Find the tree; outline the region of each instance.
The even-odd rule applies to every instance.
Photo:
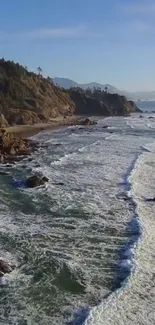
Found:
[[[37,69],[39,75],[43,74],[41,73],[43,72],[41,67],[39,66]]]
[[[108,91],[108,87],[106,85],[105,89],[106,93]]]

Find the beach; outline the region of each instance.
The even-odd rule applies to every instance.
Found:
[[[6,132],[12,133],[15,136],[17,136],[22,138],[26,138],[31,137],[35,135],[40,132],[49,130],[52,131],[68,126],[75,125],[78,120],[82,118],[81,116],[73,116],[75,115],[64,118],[62,117],[61,117],[50,119],[51,120],[47,123],[42,123],[30,125],[19,125],[11,126],[7,128],[5,128]],[[83,119],[87,118],[85,117],[87,116],[83,116]]]

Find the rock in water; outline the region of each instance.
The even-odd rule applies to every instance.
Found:
[[[77,124],[80,125],[87,125],[85,126],[90,125],[94,125],[98,123],[95,121],[93,121],[88,118],[85,119],[79,120],[78,120]]]
[[[43,185],[47,182],[48,182],[48,178],[44,176],[45,177],[40,177],[36,175],[29,177],[26,181],[26,185],[28,188],[32,188],[37,187]]]
[[[9,273],[13,271],[14,267],[15,266],[12,266],[7,262],[1,259],[0,260],[0,277],[7,273]]]

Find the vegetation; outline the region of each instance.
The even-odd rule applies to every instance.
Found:
[[[118,94],[112,94],[108,93],[108,89],[109,88],[105,87],[105,90],[101,90],[101,88],[94,88],[93,90],[89,88],[85,90],[81,89],[83,88],[76,87],[68,89],[66,91],[74,102],[75,104],[75,109],[77,114],[81,114],[104,115],[106,116],[111,115],[124,115],[122,116],[128,115],[133,112],[138,112],[140,111],[136,106],[134,102],[130,101],[128,101],[125,97]]]
[[[80,88],[71,88],[68,90],[61,89],[60,87],[54,85],[52,80],[50,77],[44,78],[42,75],[42,71],[41,66],[37,68],[38,73],[30,72],[26,66],[24,67],[19,64],[12,61],[5,61],[3,57],[0,61],[0,115],[3,126],[4,125],[26,124],[30,124],[48,121],[51,117],[65,116],[74,114],[103,115],[107,116],[110,115],[127,115],[131,112],[137,110],[137,108],[133,102],[127,101],[125,97],[117,94],[109,94],[107,86],[103,91],[99,88],[90,89],[84,90]]]
[[[52,82],[51,78],[44,78],[41,76],[42,70],[40,67],[37,68],[39,75],[29,71],[27,67],[24,67],[19,64],[12,61],[5,61],[3,57],[0,61],[0,112],[6,118],[10,125],[17,124],[24,124],[29,123],[31,124],[47,120],[51,117],[56,117],[62,115],[71,115],[73,112],[74,106],[73,102],[69,99],[68,95],[63,92],[55,86]]]

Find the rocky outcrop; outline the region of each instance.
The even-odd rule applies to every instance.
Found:
[[[4,128],[9,126],[8,122],[2,113],[0,113],[0,127]]]
[[[123,96],[116,94],[111,94],[104,91],[96,90],[92,91],[90,90],[74,89],[75,88],[68,90],[69,94],[75,105],[75,114],[78,115],[91,115],[98,116],[96,115],[105,116],[127,116],[134,112],[141,112],[133,101],[129,101]]]
[[[32,124],[41,122],[45,122],[53,117],[65,116],[72,115],[74,108],[74,104],[68,95],[58,88],[53,84],[50,78],[44,78],[40,75],[30,72],[22,66],[11,61],[5,61],[4,59],[0,59],[0,113],[4,115],[4,118],[8,121],[9,125],[22,124]]]
[[[88,118],[84,119],[78,119],[77,121],[77,125],[83,125],[88,126],[97,124],[97,122],[90,119],[91,118]]]
[[[47,177],[43,176],[44,177],[40,177],[36,175],[29,177],[26,181],[26,187],[30,188],[34,188],[45,184],[45,183],[49,181]]]
[[[97,88],[92,91],[90,89],[84,90],[78,88],[67,90],[60,89],[54,85],[49,77],[47,78],[29,71],[18,63],[16,64],[12,61],[6,61],[0,58],[0,126],[4,127],[10,125],[34,124],[35,123],[46,122],[52,118],[64,116],[70,116],[75,113],[77,115],[98,115],[102,116],[119,115],[128,115],[131,113],[140,111],[133,101],[129,101],[123,96],[116,94],[110,94]]]
[[[36,124],[42,122],[46,122],[47,120],[44,116],[40,116],[37,114],[31,111],[28,111],[20,109],[8,109],[5,114],[7,120],[9,125],[22,125],[27,124],[31,125]]]
[[[137,107],[137,106],[134,101],[129,100],[128,102],[130,106],[129,107],[130,113],[136,113],[137,111],[137,113],[142,111]]]
[[[89,97],[84,93],[80,93],[79,91],[74,90],[70,92],[70,96],[73,101],[75,105],[75,114],[78,115],[94,115],[109,116],[111,115],[107,105],[97,99],[96,99]]]
[[[1,259],[0,260],[0,277],[1,277],[7,273],[9,273],[13,271],[14,267],[15,266],[11,265],[7,262]]]
[[[8,133],[3,129],[1,129],[0,132],[0,163],[5,163],[13,161],[17,159],[17,157],[28,155],[33,151],[31,150],[35,150],[36,146],[35,144],[30,141],[26,139],[22,139],[14,137],[12,133]]]

